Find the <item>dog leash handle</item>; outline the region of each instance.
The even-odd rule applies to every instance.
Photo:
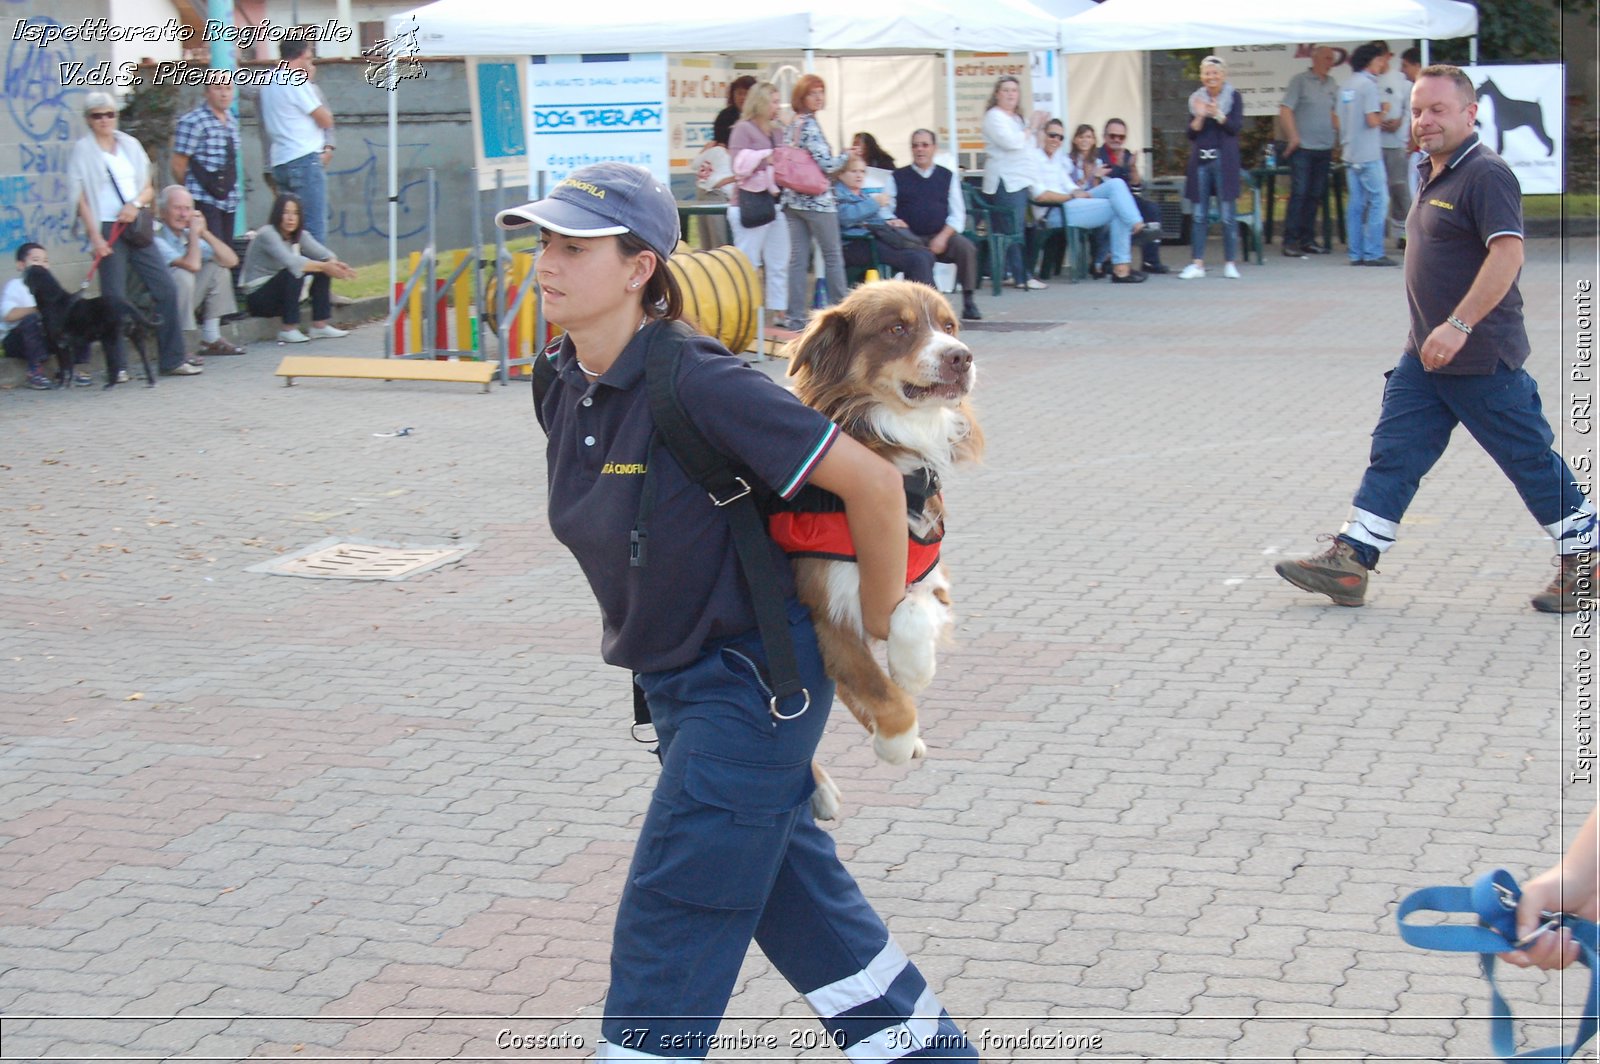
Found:
[[[1508,871],[1499,868],[1479,878],[1471,887],[1443,886],[1423,888],[1404,897],[1395,915],[1402,940],[1418,948],[1478,953],[1480,968],[1490,988],[1491,1052],[1505,1061],[1538,1060],[1570,1061],[1596,1033],[1600,1003],[1600,930],[1594,923],[1566,913],[1554,914],[1546,927],[1569,929],[1580,950],[1581,961],[1590,969],[1590,983],[1582,1016],[1573,1042],[1516,1054],[1512,1013],[1493,976],[1497,954],[1521,947],[1516,930],[1516,907],[1522,891]],[[1477,917],[1477,926],[1454,924],[1421,925],[1407,922],[1407,918],[1419,912],[1466,913]]]

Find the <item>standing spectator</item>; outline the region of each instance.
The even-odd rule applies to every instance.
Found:
[[[242,278],[249,313],[255,317],[280,318],[283,326],[276,337],[282,343],[303,343],[311,339],[346,337],[348,332],[331,325],[331,278],[353,279],[356,272],[302,228],[301,200],[291,193],[280,193],[275,199],[268,225],[259,229],[247,249]],[[300,296],[303,276],[312,275],[310,290],[313,321],[309,336],[298,329]]]
[[[1530,352],[1517,280],[1524,259],[1521,187],[1508,165],[1478,140],[1476,88],[1458,67],[1438,65],[1422,70],[1412,94],[1414,136],[1429,155],[1417,204],[1409,217],[1405,280],[1411,327],[1402,356],[1387,378],[1367,468],[1346,521],[1323,555],[1277,564],[1276,573],[1294,585],[1350,607],[1363,605],[1370,571],[1396,539],[1404,515],[1424,477],[1443,454],[1457,424],[1464,425],[1514,485],[1533,517],[1555,542],[1560,565],[1554,581],[1530,603],[1540,612],[1571,613],[1593,597],[1596,512],[1562,457],[1550,448],[1555,437],[1543,414],[1535,381],[1522,367]],[[1450,577],[1453,584],[1468,584],[1478,576],[1465,570]]]
[[[1410,121],[1409,108],[1406,114],[1408,138],[1407,142],[1408,150],[1407,180],[1408,202],[1415,202],[1417,188],[1420,181],[1420,164],[1427,159],[1427,153],[1421,150],[1416,141]],[[1414,46],[1402,53],[1401,61],[1403,74],[1414,87],[1421,68],[1420,49]]]
[[[312,83],[288,84],[287,72],[301,71],[309,78],[315,73],[315,60],[310,41],[288,38],[279,43],[280,57],[288,69],[260,90],[261,121],[272,146],[269,158],[279,192],[294,193],[304,205],[304,228],[320,243],[326,239],[328,209],[325,167],[332,157],[324,131],[334,127],[333,114]]]
[[[1383,100],[1377,77],[1387,71],[1387,58],[1377,46],[1369,44],[1358,47],[1349,59],[1354,72],[1340,89],[1339,118],[1343,162],[1346,167],[1348,196],[1346,224],[1350,265],[1391,267],[1399,265],[1383,253],[1387,208],[1387,183],[1381,147],[1381,129],[1389,104]]]
[[[1104,124],[1103,131],[1105,143],[1099,151],[1099,159],[1107,168],[1106,179],[1121,179],[1127,186],[1143,219],[1148,237],[1142,242],[1143,272],[1149,274],[1165,274],[1171,271],[1160,260],[1160,207],[1141,197],[1142,182],[1136,153],[1127,146],[1127,127],[1125,121],[1113,117]]]
[[[713,139],[727,144],[726,136],[718,136],[718,130],[725,134],[742,118],[750,89],[756,85],[758,79],[750,75],[743,75],[733,80],[729,85],[727,93],[727,106],[720,111],[714,121]]]
[[[5,356],[24,360],[27,367],[27,385],[32,390],[51,390],[56,386],[43,371],[49,352],[36,301],[20,275],[33,265],[49,269],[48,253],[40,244],[26,241],[17,248],[15,258],[19,276],[9,280],[0,296],[0,340]],[[88,374],[80,371],[73,374],[73,383],[83,387],[93,383]],[[85,349],[81,357],[88,357]]]
[[[871,133],[863,131],[853,135],[852,144],[858,149],[867,167],[889,171],[896,169],[894,158],[885,151]]]
[[[178,314],[176,292],[161,253],[153,244],[134,249],[117,228],[134,222],[141,207],[153,207],[155,196],[150,159],[138,141],[117,128],[118,106],[114,98],[106,92],[90,92],[85,99],[85,113],[91,132],[74,143],[69,162],[69,199],[76,205],[78,218],[90,237],[91,253],[97,262],[101,294],[119,303],[127,303],[127,275],[130,267],[137,272],[154,304],[159,320],[157,331],[159,369],[164,375],[183,376],[202,373],[201,361],[187,357]]]
[[[1338,138],[1338,87],[1330,72],[1336,59],[1333,48],[1320,44],[1313,49],[1311,68],[1291,78],[1278,112],[1285,139],[1283,158],[1291,169],[1291,194],[1285,216],[1282,255],[1296,258],[1311,254],[1327,254],[1329,249],[1315,241],[1314,226],[1318,206],[1325,202],[1334,145]]]
[[[998,216],[1017,236],[1022,237],[1030,190],[1037,182],[1034,170],[1038,133],[1049,115],[1037,110],[1026,119],[1020,112],[1021,90],[1019,80],[1006,74],[998,79],[988,99],[982,125],[986,154],[981,189],[992,206],[1010,214]],[[989,270],[1004,270],[1018,289],[1037,290],[1048,286],[1029,275],[1021,239],[1009,244],[1006,263],[990,263]]]
[[[210,230],[206,217],[197,211],[194,200],[182,185],[170,185],[163,189],[159,201],[160,208],[155,240],[168,267],[177,293],[178,316],[185,333],[194,327],[197,311],[201,322],[201,343],[198,351],[203,355],[243,355],[245,351],[221,338],[220,317],[237,313],[231,270],[240,262],[231,244]]]
[[[974,298],[978,278],[977,249],[962,233],[966,218],[964,201],[956,175],[949,168],[935,164],[936,135],[928,129],[918,129],[911,136],[912,164],[895,170],[895,217],[889,224],[903,226],[933,252],[937,262],[954,264],[957,269],[957,282],[963,294],[962,319],[983,320]]]
[[[232,110],[234,87],[224,71],[208,71],[203,103],[178,118],[170,164],[173,178],[188,190],[209,231],[225,241],[232,241],[236,231],[236,213],[240,198],[238,163],[240,156],[239,124]]]
[[[1235,210],[1241,186],[1238,136],[1244,120],[1243,100],[1226,79],[1226,64],[1214,55],[1203,58],[1200,69],[1201,87],[1189,96],[1190,121],[1186,133],[1192,143],[1186,174],[1185,197],[1193,204],[1192,227],[1192,261],[1180,274],[1180,280],[1205,277],[1205,246],[1210,223],[1210,200],[1215,195],[1222,227],[1225,259],[1224,278],[1239,279],[1237,260],[1239,241]]]
[[[787,188],[782,191],[782,203],[790,239],[788,313],[791,324],[803,322],[807,316],[806,279],[813,241],[821,251],[826,281],[826,306],[843,298],[848,288],[845,271],[835,202],[831,185],[820,194],[812,197]],[[824,80],[813,74],[805,74],[798,80],[790,99],[796,116],[787,139],[809,152],[825,175],[837,174],[856,149],[835,156],[815,116],[826,104],[826,90]]]
[[[890,200],[884,192],[872,197],[864,193],[868,167],[861,158],[851,158],[840,175],[835,192],[842,236],[867,238],[873,241],[875,255],[888,269],[902,272],[907,280],[933,286],[934,257],[931,251],[910,239],[909,234],[898,240],[895,235],[904,231],[889,226],[881,218],[881,210]],[[852,242],[845,247],[847,264],[859,266],[869,265],[866,249]],[[851,255],[859,250],[860,261],[851,261]]]
[[[770,157],[785,129],[777,120],[777,88],[771,82],[760,82],[750,88],[745,100],[743,116],[728,136],[738,188],[775,197],[782,193],[771,176]],[[781,206],[776,206],[774,220],[760,226],[745,226],[735,191],[730,202],[728,218],[736,246],[755,265],[763,270],[766,309],[775,315],[774,325],[785,328],[804,324],[803,310],[790,314],[788,274],[790,255],[790,232]]]
[[[717,117],[713,125],[712,138],[691,163],[696,172],[697,202],[728,204],[737,179],[732,170],[732,159],[728,146],[728,139],[738,116],[725,120],[726,110]],[[702,249],[710,249],[730,243],[728,227],[724,217],[709,215],[698,215],[699,244]]]

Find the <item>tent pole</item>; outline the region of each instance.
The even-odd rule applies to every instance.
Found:
[[[1477,35],[1473,35],[1469,41],[1469,65],[1478,65],[1478,51],[1479,39]]]
[[[390,57],[388,88],[388,158],[387,162],[389,279],[387,292],[389,300],[389,321],[393,322],[397,307],[396,293],[397,277],[397,207],[398,185],[397,143],[398,135],[397,70],[398,64]],[[386,348],[393,342],[393,329],[385,329]]]
[[[1057,83],[1056,87],[1057,101],[1054,117],[1059,118],[1065,125],[1069,111],[1069,84],[1066,64],[1067,58],[1065,50],[1057,49],[1055,53],[1057,65]]]
[[[807,48],[804,53],[804,58],[805,72],[809,74],[815,72],[815,53],[813,49]]]
[[[1426,38],[1421,41],[1421,62],[1423,67],[1431,66],[1430,53],[1430,46],[1431,42]]]
[[[955,70],[954,48],[947,48],[945,53],[946,83],[947,123],[948,148],[955,163],[957,180],[960,180],[960,146],[957,132],[956,109]]]

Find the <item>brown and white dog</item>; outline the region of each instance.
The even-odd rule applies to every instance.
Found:
[[[960,323],[938,291],[919,283],[888,281],[859,286],[843,302],[815,317],[792,349],[789,372],[799,399],[832,419],[842,431],[908,474],[908,483],[929,485],[925,500],[917,490],[907,494],[911,560],[906,597],[892,613],[887,650],[888,674],[878,665],[862,621],[857,563],[828,556],[805,556],[791,547],[799,596],[811,612],[827,672],[844,704],[873,735],[874,750],[882,760],[894,765],[924,754],[914,698],[934,679],[937,647],[947,638],[953,622],[948,575],[936,552],[944,531],[945,506],[937,486],[947,480],[955,464],[981,458],[983,437],[968,400],[977,376],[970,349],[958,338]],[[839,792],[820,765],[813,765],[818,787],[812,809],[825,820],[837,814]]]

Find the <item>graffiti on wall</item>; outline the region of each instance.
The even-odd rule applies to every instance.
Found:
[[[28,239],[52,247],[87,252],[87,236],[71,234],[75,214],[68,198],[67,164],[75,134],[82,135],[76,95],[87,90],[63,86],[59,73],[63,64],[94,62],[91,55],[80,55],[75,42],[52,41],[49,45],[13,40],[7,51],[0,82],[10,123],[15,132],[15,155],[9,158],[0,153],[0,248],[10,249]],[[51,18],[32,18],[31,23],[57,25]]]
[[[328,170],[330,235],[351,238],[371,236],[387,239],[388,231],[386,144],[363,137],[366,157],[351,167]],[[401,177],[397,193],[397,239],[406,239],[423,233],[427,224],[426,167],[419,159],[429,144],[397,144]]]

